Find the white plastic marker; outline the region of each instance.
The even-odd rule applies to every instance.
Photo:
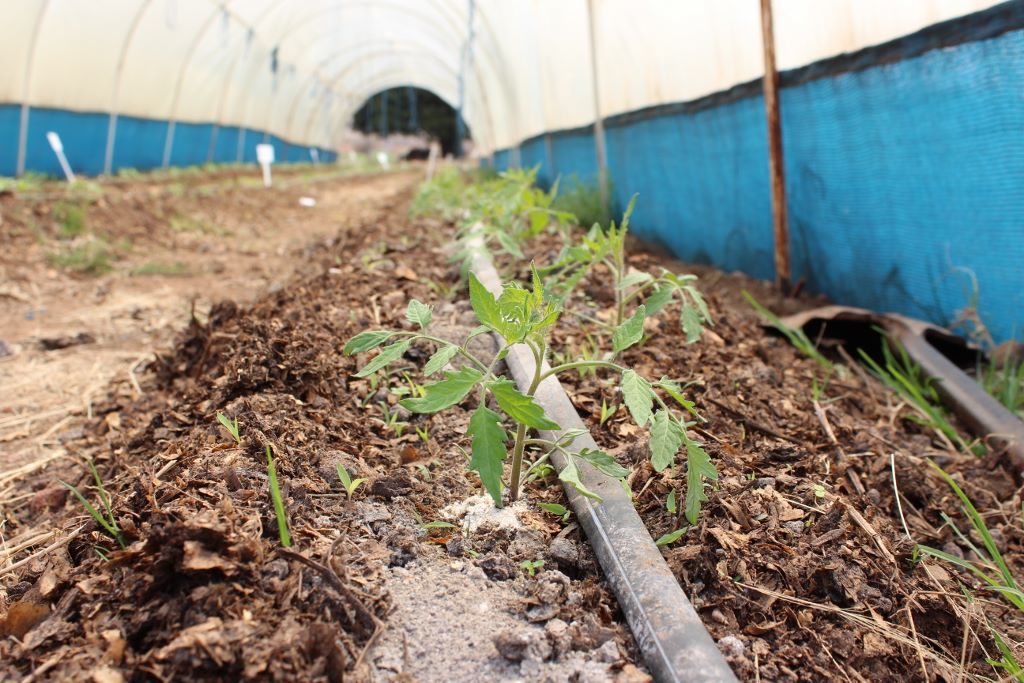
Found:
[[[436,170],[437,161],[441,152],[441,145],[436,141],[430,141],[427,168],[427,181],[431,180]]]
[[[313,164],[320,164],[319,154],[317,149],[310,149],[309,151]]]
[[[271,172],[271,166],[275,160],[275,151],[273,145],[267,144],[256,144],[257,160],[262,170],[264,183],[265,187],[271,187],[272,183]]]
[[[387,153],[382,151],[377,153],[377,160],[380,165],[384,170],[388,170],[390,165],[389,162],[389,157]]]
[[[64,152],[62,141],[56,132],[51,131],[45,134],[50,145],[57,157],[66,178],[68,182],[74,182],[76,179],[74,174],[70,167]]]

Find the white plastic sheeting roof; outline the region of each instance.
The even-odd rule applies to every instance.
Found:
[[[483,151],[508,147],[543,131],[583,126],[594,121],[588,12],[592,12],[602,117],[657,104],[690,100],[759,77],[763,73],[758,0],[475,0],[439,0],[5,0],[1,3],[0,102],[189,122],[207,122],[261,129],[300,144],[335,147],[343,128],[368,96],[390,87],[412,85],[431,90],[453,105],[458,104],[460,74],[465,73],[464,115]],[[774,0],[775,28],[779,69],[792,68],[897,37],[933,23],[998,4],[992,0]]]

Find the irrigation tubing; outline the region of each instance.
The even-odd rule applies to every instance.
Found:
[[[643,524],[630,499],[618,481],[601,473],[585,462],[577,461],[584,485],[602,497],[600,502],[581,496],[570,484],[565,487],[570,504],[591,545],[632,631],[650,673],[658,683],[737,681],[734,675]],[[557,378],[551,375],[539,385],[535,397],[547,416],[562,426],[560,431],[540,433],[544,439],[557,440],[567,431],[580,429],[586,432],[575,439],[569,451],[598,448]],[[508,352],[506,363],[513,378],[522,390],[528,389],[534,375],[535,361],[531,352],[523,345],[515,345]],[[476,249],[471,267],[478,279],[496,296],[502,291],[500,278],[484,249]],[[551,455],[551,462],[560,470],[565,466],[565,455],[556,452]]]

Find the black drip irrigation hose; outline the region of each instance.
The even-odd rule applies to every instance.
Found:
[[[629,497],[619,483],[582,461],[578,461],[582,481],[587,488],[601,496],[601,503],[582,496],[570,485],[564,486],[571,506],[591,545],[632,631],[650,673],[658,683],[695,682],[728,682],[737,680],[643,524]],[[557,441],[566,431],[580,429],[586,433],[576,438],[568,450],[598,449],[557,378],[552,376],[540,383],[534,398],[544,409],[546,415],[561,426],[561,432],[541,432],[543,438]],[[509,371],[520,388],[525,391],[534,377],[535,361],[532,354],[524,345],[510,348],[506,361]],[[497,296],[501,294],[501,281],[488,256],[480,249],[473,259],[472,269],[481,283]],[[551,454],[551,462],[560,470],[565,466],[565,456],[557,451]]]

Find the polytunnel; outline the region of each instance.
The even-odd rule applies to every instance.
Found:
[[[1022,493],[1024,462],[1024,0],[0,0],[0,565],[0,680],[154,680],[503,681],[1020,680],[1024,658]]]

